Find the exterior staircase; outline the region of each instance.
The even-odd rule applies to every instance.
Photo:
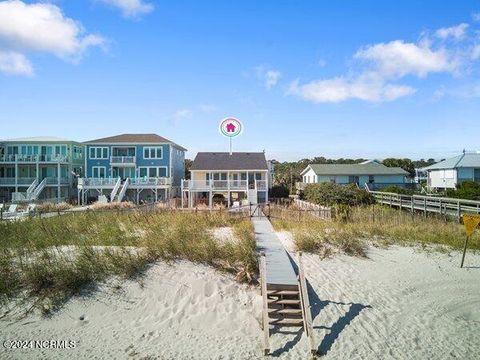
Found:
[[[28,197],[29,197],[29,200],[36,200],[40,197],[39,196],[45,187],[47,183],[47,178],[44,178],[30,193]],[[30,187],[29,188],[30,190]],[[28,193],[28,190],[27,191]]]
[[[121,202],[123,199],[126,193],[128,187],[130,183],[130,178],[127,178],[123,184],[120,191],[116,197],[116,201],[119,202]]]
[[[110,202],[113,202],[116,196],[121,185],[121,179],[119,176],[118,178],[113,189],[112,190],[110,197]]]
[[[270,325],[276,326],[299,327],[304,327],[304,322],[302,312],[299,290],[267,290],[268,316]]]

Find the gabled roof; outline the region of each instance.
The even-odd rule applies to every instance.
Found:
[[[151,133],[149,134],[123,134],[102,138],[92,140],[84,142],[86,144],[147,144],[168,143],[173,145],[185,151],[188,150],[181,146],[163,137],[156,134]]]
[[[215,171],[222,170],[228,171],[231,170],[268,170],[267,161],[263,152],[235,152],[231,154],[227,152],[199,152],[196,156],[190,170],[211,170]]]
[[[408,172],[403,169],[399,167],[388,167],[382,164],[375,162],[367,162],[369,163],[353,164],[311,164],[301,173],[302,175],[311,168],[316,175],[347,175],[351,176],[360,175],[408,175]]]
[[[480,168],[480,153],[465,153],[439,162],[435,164],[426,167],[421,170],[427,171],[431,170],[444,169],[450,169],[471,167],[475,167]]]

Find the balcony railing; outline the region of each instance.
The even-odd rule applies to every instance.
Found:
[[[135,156],[111,156],[110,158],[110,162],[113,164],[135,164],[136,160]]]
[[[23,177],[19,177],[17,180],[17,184],[20,185],[31,185],[36,179],[37,178]],[[16,181],[14,177],[8,177],[4,178],[0,178],[0,184],[5,185],[15,185],[16,183]]]
[[[140,178],[129,178],[130,183],[129,184],[130,187],[134,187],[143,186],[147,187],[152,186],[167,186],[172,184],[171,178],[163,177],[157,177],[153,178],[145,177]],[[78,187],[94,187],[96,186],[101,187],[111,187],[113,188],[118,180],[118,178],[79,178],[78,181]]]
[[[56,177],[47,177],[46,180],[46,184],[49,185],[57,185],[58,183],[58,178]],[[64,185],[65,184],[69,184],[70,181],[69,178],[60,178],[60,184]]]
[[[152,178],[144,177],[142,178],[131,178],[130,181],[130,185],[133,186],[139,185],[152,186],[171,185],[171,178],[164,177]]]
[[[182,184],[184,189],[192,190],[197,191],[229,191],[227,190],[234,191],[238,190],[243,191],[251,190],[265,191],[269,188],[266,180],[257,180],[253,182],[250,182],[246,180],[183,180]]]
[[[16,162],[28,163],[47,162],[69,162],[69,157],[65,155],[4,155],[0,157],[0,162],[11,162],[9,163]]]

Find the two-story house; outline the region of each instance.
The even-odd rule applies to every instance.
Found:
[[[86,148],[85,169],[85,177],[79,180],[78,187],[78,202],[85,203],[91,197],[98,198],[99,195],[104,195],[111,201],[129,200],[138,203],[143,201],[150,202],[168,199],[176,194],[180,188],[181,180],[184,175],[184,168],[185,148],[167,139],[156,134],[123,134],[114,136],[92,140],[84,143]]]
[[[224,200],[228,207],[234,204],[248,203],[255,204],[268,202],[268,191],[271,186],[269,171],[269,167],[263,152],[235,152],[231,153],[225,152],[199,152],[195,158],[190,169],[191,180],[182,180],[182,206],[194,207],[200,203],[208,204],[209,208],[213,206],[214,197]]]
[[[63,201],[75,196],[76,178],[82,174],[84,163],[84,146],[80,143],[66,139],[51,137],[33,137],[29,138],[21,138],[1,141],[0,148],[0,202],[15,202],[44,200]]]

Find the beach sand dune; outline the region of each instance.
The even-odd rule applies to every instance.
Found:
[[[236,283],[231,275],[223,274],[206,266],[182,261],[171,265],[159,263],[151,267],[141,280],[121,281],[121,289],[116,286],[118,280],[109,281],[89,296],[73,298],[51,317],[46,319],[34,314],[19,321],[11,315],[0,320],[0,338],[26,340],[73,340],[77,342],[74,350],[0,350],[0,359],[91,359],[262,359],[261,298],[258,288]],[[325,359],[479,359],[480,352],[480,256],[468,254],[465,269],[458,268],[459,253],[424,252],[411,247],[394,247],[386,249],[370,248],[367,259],[339,255],[322,261],[317,255],[304,254],[304,265],[309,284],[316,342]],[[302,331],[291,329],[274,329],[271,339],[271,348],[275,359],[308,359],[308,342]],[[291,235],[282,231],[279,235],[283,243],[292,250]]]

